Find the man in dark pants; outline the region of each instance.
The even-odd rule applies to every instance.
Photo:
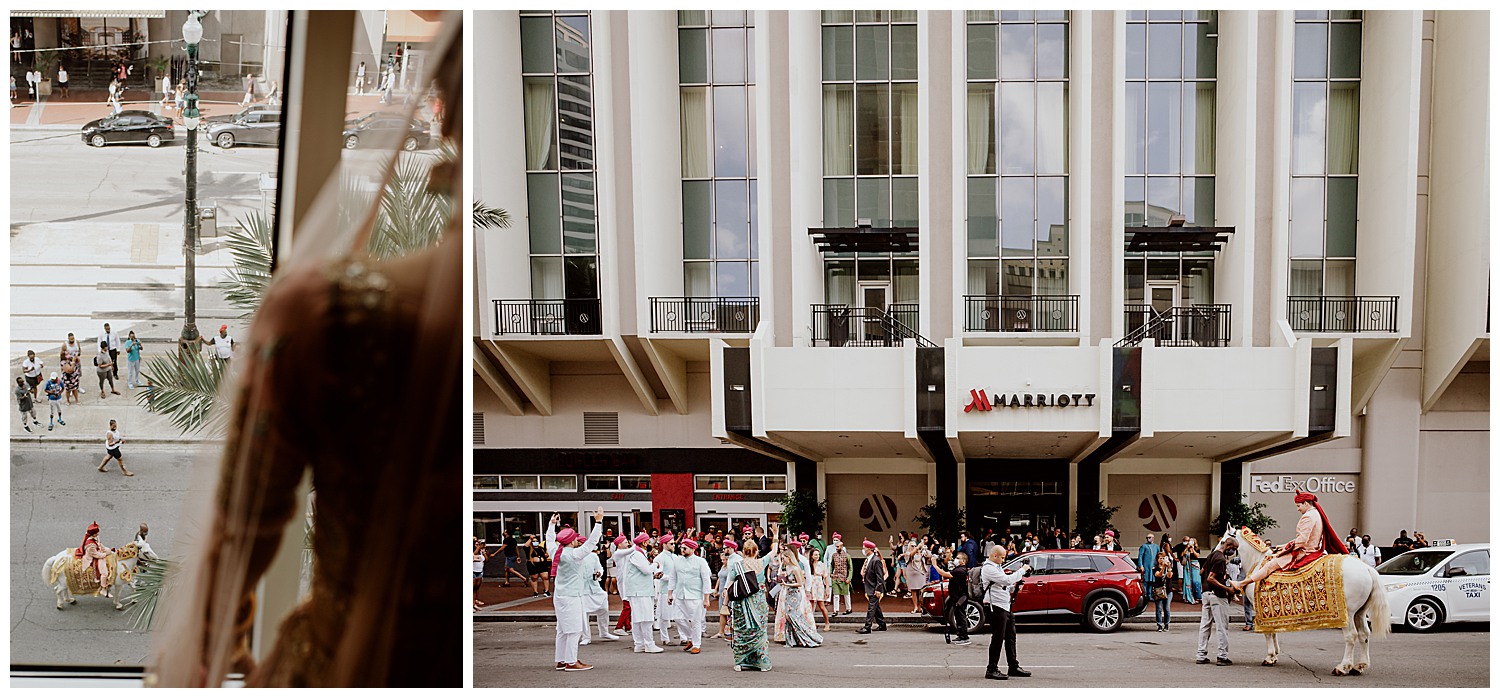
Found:
[[[956,645],[970,645],[971,641],[968,634],[967,621],[963,616],[963,610],[968,601],[967,581],[969,568],[968,563],[968,553],[962,550],[957,553],[956,564],[949,579],[949,586],[944,609],[944,617],[951,619],[950,625],[953,631],[958,637]],[[949,638],[945,631],[945,643]]]
[[[1011,585],[1018,583],[1031,568],[1025,562],[1013,573],[1006,573],[1002,565],[1005,555],[1003,548],[997,545],[982,568],[981,577],[984,588],[984,599],[989,616],[992,635],[985,678],[989,679],[1004,680],[1010,677],[1027,677],[1031,675],[1019,665],[1017,656],[1015,623],[1011,610]],[[1002,644],[1006,654],[1008,670],[1003,673],[997,669]]]
[[[868,603],[868,608],[864,626],[856,634],[870,634],[872,625],[878,622],[878,630],[883,631],[887,629],[886,621],[880,606],[880,601],[885,589],[886,570],[877,545],[866,538],[863,545],[866,555],[862,571],[863,583]]]

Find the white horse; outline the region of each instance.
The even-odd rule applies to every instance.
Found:
[[[128,589],[134,590],[133,577],[138,561],[146,565],[157,556],[144,539],[138,538],[133,542],[120,548],[106,560],[113,559],[115,568],[110,587],[101,590],[97,579],[70,585],[70,576],[65,569],[74,561],[75,548],[64,549],[44,562],[42,576],[44,583],[51,587],[56,596],[56,608],[62,611],[64,603],[77,604],[74,594],[95,595],[102,590],[113,599],[116,610],[123,610],[128,604],[123,603],[123,592]]]
[[[1354,556],[1339,554],[1347,613],[1343,630],[1345,650],[1341,663],[1332,670],[1333,676],[1360,675],[1368,670],[1370,664],[1369,643],[1371,636],[1384,637],[1390,632],[1390,612],[1384,588],[1375,569]],[[1232,528],[1224,534],[1240,543],[1238,552],[1247,575],[1261,564],[1266,555],[1241,536],[1239,530]],[[1276,633],[1266,631],[1267,655],[1262,664],[1270,667],[1278,662],[1280,650]],[[1254,599],[1254,584],[1245,588],[1245,593]]]

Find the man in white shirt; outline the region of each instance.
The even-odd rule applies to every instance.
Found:
[[[235,344],[235,340],[227,334],[227,323],[219,328],[219,335],[216,337],[210,337],[203,341],[207,344],[213,346],[216,352],[216,357],[225,362],[229,362],[233,357],[233,352]]]
[[[65,67],[59,67],[58,74],[58,85],[61,97],[65,98],[69,96],[68,87],[68,83],[69,77]]]
[[[644,547],[650,540],[650,536],[643,532],[634,537],[634,546],[623,555],[616,558],[617,568],[621,570],[620,591],[631,611],[631,630],[635,653],[660,653],[665,651],[654,643],[652,633],[653,605],[653,577],[656,571],[652,563],[647,560]]]
[[[712,575],[706,560],[697,555],[699,544],[690,537],[681,542],[682,554],[674,563],[675,582],[673,590],[669,592],[669,605],[677,605],[677,621],[679,635],[685,638],[685,652],[699,655],[705,620],[704,597],[712,590]]]
[[[983,598],[987,608],[992,635],[985,678],[989,679],[1004,680],[1010,677],[1027,677],[1032,675],[1020,666],[1017,658],[1015,625],[1011,610],[1011,586],[1018,583],[1031,568],[1025,562],[1013,573],[1006,573],[1003,567],[1005,551],[997,545],[984,564],[981,573],[981,578],[985,591]],[[998,661],[1002,645],[1006,654],[1008,670],[1003,673],[998,670]]]
[[[558,566],[553,598],[558,630],[555,648],[556,669],[567,671],[585,671],[594,667],[580,661],[578,655],[581,637],[587,630],[587,620],[584,608],[584,598],[588,593],[587,587],[591,581],[592,572],[586,560],[596,558],[594,550],[602,534],[603,507],[594,512],[594,525],[586,541],[573,528],[565,528],[556,535],[556,542],[560,547],[553,558]]]
[[[1378,566],[1381,562],[1381,555],[1378,547],[1373,544],[1370,536],[1366,534],[1359,540],[1356,548],[1359,558],[1367,564],[1373,567]]]
[[[603,577],[603,568],[596,549],[586,561],[590,574],[590,578],[586,585],[586,593],[584,597],[585,625],[587,625],[587,616],[595,617],[602,641],[615,641],[620,638],[609,631],[609,619],[608,596],[604,591],[600,583]],[[590,645],[590,633],[586,627],[579,645]]]
[[[34,350],[27,350],[26,359],[21,362],[26,385],[33,399],[37,399],[38,389],[45,362],[37,358]]]
[[[121,346],[120,338],[117,332],[113,332],[109,323],[105,323],[100,338],[101,342],[107,343],[107,347],[111,362],[111,369],[113,378],[118,379],[118,357]]]
[[[656,610],[655,621],[663,646],[673,646],[670,635],[670,625],[677,616],[676,609],[670,604],[671,592],[675,588],[676,582],[675,568],[676,556],[673,551],[674,536],[668,532],[657,539],[661,549],[655,559],[656,572],[654,576],[656,580]]]

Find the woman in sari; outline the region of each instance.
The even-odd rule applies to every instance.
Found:
[[[767,609],[764,591],[758,591],[743,599],[729,599],[729,592],[738,577],[747,574],[754,574],[757,580],[762,582],[763,567],[762,562],[756,558],[758,547],[753,541],[747,540],[744,545],[742,558],[731,563],[721,573],[721,589],[727,602],[733,634],[730,642],[735,664],[734,671],[752,670],[770,671],[772,667],[767,650],[767,641],[765,629]]]
[[[784,616],[778,612],[777,641],[784,641],[786,647],[819,647],[824,640],[818,631],[806,593],[807,579],[796,559],[796,555],[790,548],[783,548],[781,569],[778,585],[780,592],[779,611],[784,612]]]

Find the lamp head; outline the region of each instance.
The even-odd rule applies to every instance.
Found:
[[[200,123],[200,115],[198,109],[194,108],[185,111],[183,121],[185,128],[190,131],[196,131]]]
[[[182,35],[185,43],[191,46],[195,46],[202,40],[203,34],[203,27],[199,20],[196,12],[190,11],[187,19],[182,27]]]

